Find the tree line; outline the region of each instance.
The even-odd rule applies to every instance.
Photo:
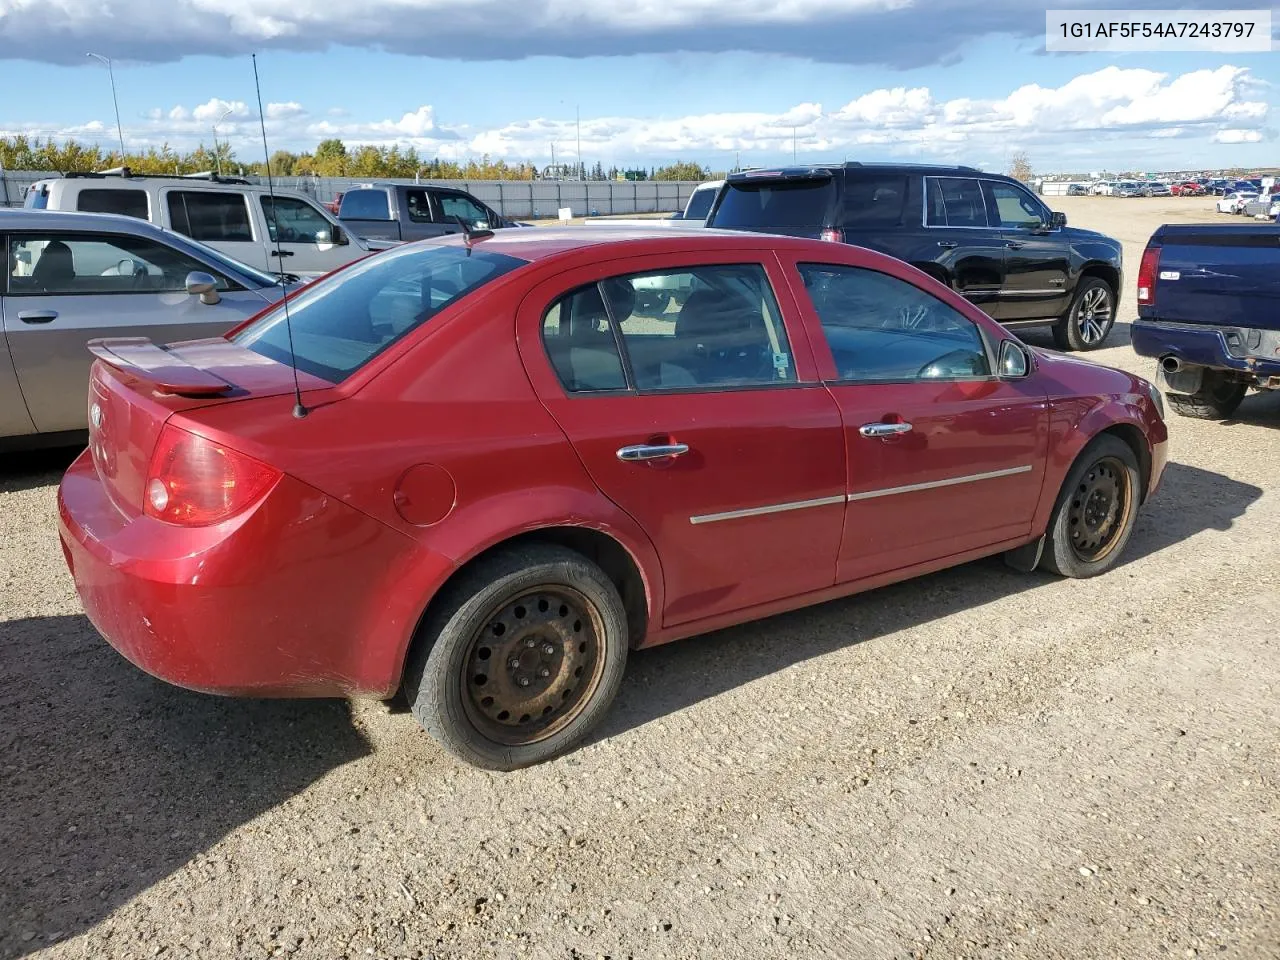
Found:
[[[271,155],[271,175],[285,177],[303,176],[451,180],[533,180],[543,178],[549,171],[527,162],[511,163],[486,156],[462,162],[423,157],[412,147],[347,146],[339,139],[325,139],[310,154],[278,150]],[[267,171],[263,161],[242,162],[225,141],[181,153],[166,145],[124,154],[73,141],[10,136],[0,138],[0,169],[63,172],[92,172],[125,165],[137,174],[188,174],[209,171],[225,174],[264,175]],[[659,167],[629,170],[595,164],[560,164],[555,172],[563,178],[594,180],[636,179],[701,181],[718,177],[699,163],[683,161]]]

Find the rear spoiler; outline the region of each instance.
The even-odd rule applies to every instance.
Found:
[[[126,338],[100,338],[91,340],[86,344],[90,353],[113,368],[151,384],[160,393],[190,396],[217,396],[233,391],[233,385],[186,362],[144,337]]]

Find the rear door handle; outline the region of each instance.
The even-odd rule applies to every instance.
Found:
[[[896,423],[877,422],[862,425],[859,429],[861,436],[869,438],[885,438],[907,433],[913,429],[911,423],[894,422]]]
[[[646,444],[627,446],[618,449],[615,454],[619,460],[625,462],[636,462],[677,457],[689,452],[688,444],[678,443],[671,444]]]
[[[1024,246],[1024,242],[1015,240],[1007,240],[1007,246],[1012,249],[1019,249]]]
[[[31,324],[40,324],[49,323],[58,317],[57,311],[47,310],[45,311],[25,311],[19,312],[17,316],[20,321]]]
[[[294,252],[285,250],[278,249],[272,251],[273,255],[280,257],[289,257],[294,256]]]
[[[939,248],[948,249],[955,249],[959,244],[955,241],[940,240],[937,244]]]

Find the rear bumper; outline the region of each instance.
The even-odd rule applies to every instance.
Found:
[[[1156,358],[1174,356],[1184,364],[1220,370],[1229,370],[1260,377],[1280,376],[1280,357],[1273,359],[1260,356],[1239,356],[1232,353],[1228,345],[1226,328],[1140,319],[1133,322],[1130,329],[1132,348],[1141,356]],[[1275,331],[1265,331],[1273,336]]]
[[[114,648],[139,668],[169,683],[210,693],[263,696],[389,696],[398,687],[404,656],[426,594],[414,592],[414,585],[445,578],[453,565],[385,525],[287,476],[249,512],[223,524],[197,529],[180,528],[145,517],[125,517],[112,505],[87,453],[71,465],[59,488],[59,535],[87,617]]]

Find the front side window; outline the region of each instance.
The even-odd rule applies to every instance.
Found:
[[[341,382],[392,344],[438,315],[441,311],[527,262],[521,259],[477,249],[405,246],[356,263],[289,300],[289,317],[295,353],[291,353],[284,311],[279,306],[236,334],[234,342],[281,363],[290,364],[295,357],[298,369],[334,383]]]
[[[985,185],[999,220],[999,225],[1004,228],[1033,229],[1044,226],[1048,221],[1043,206],[1026,191],[1008,184],[988,181]]]
[[[461,195],[444,193],[437,195],[437,201],[440,206],[442,220],[451,223],[459,219],[465,222],[469,228],[486,229],[490,226],[489,221],[489,214],[485,209],[469,198]]]
[[[929,226],[952,227],[987,227],[988,223],[984,195],[977,179],[945,177],[926,177],[926,222]]]
[[[14,296],[168,292],[185,290],[187,274],[195,271],[213,274],[208,266],[173,248],[145,238],[123,235],[41,234],[13,236],[9,242],[9,293]],[[216,276],[219,290],[231,289],[226,278]]]
[[[167,208],[173,229],[194,239],[209,242],[251,242],[253,238],[246,196],[238,193],[207,191],[186,191],[178,190],[167,193]]]
[[[270,238],[274,242],[319,244],[332,242],[332,224],[317,208],[303,200],[290,197],[273,197],[261,194],[260,200],[267,221]]]
[[[77,196],[76,207],[78,211],[124,215],[144,220],[149,219],[149,206],[146,192],[141,190],[115,189],[84,189]]]
[[[576,290],[555,303],[544,319],[544,341],[560,380],[570,392],[635,388],[641,391],[700,388],[720,389],[794,383],[796,373],[781,315],[762,266],[753,264],[690,267],[616,277]],[[618,351],[619,341],[625,351],[625,363]]]
[[[838,265],[800,264],[799,271],[835,361],[837,380],[849,382],[902,382],[983,378],[990,375],[991,367],[985,344],[977,325],[940,299],[900,279],[869,269]]]

